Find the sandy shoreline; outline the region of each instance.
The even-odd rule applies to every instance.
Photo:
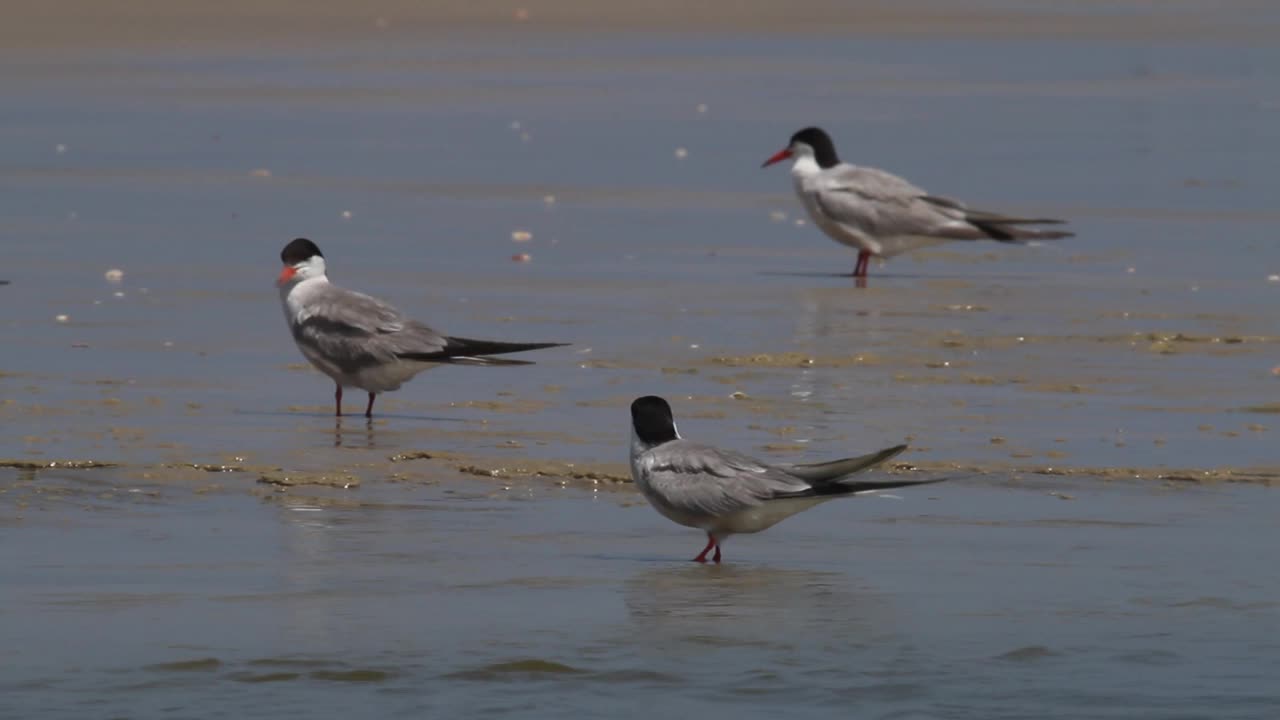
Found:
[[[46,472],[88,472],[105,470],[128,479],[152,482],[202,485],[218,475],[227,475],[282,489],[303,486],[318,486],[354,490],[366,483],[434,484],[446,476],[457,481],[472,478],[518,483],[541,482],[560,486],[630,488],[631,482],[626,464],[558,460],[516,459],[442,451],[408,451],[391,454],[382,462],[363,462],[317,471],[295,470],[273,466],[230,461],[226,463],[174,462],[139,464],[87,459],[28,459],[0,458],[0,471],[8,469],[28,473],[31,480]],[[1203,484],[1236,483],[1270,487],[1280,484],[1280,469],[1255,467],[1174,468],[1164,467],[1096,467],[988,462],[925,460],[890,463],[885,469],[891,474],[922,474],[963,478],[980,477],[987,481],[1017,481],[1031,477],[1107,481],[1127,480],[1157,482],[1164,484]]]

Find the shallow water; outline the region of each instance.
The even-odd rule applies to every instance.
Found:
[[[1280,282],[1271,148],[1280,140],[1276,10],[1250,5],[1096,3],[1072,12],[990,2],[953,12],[923,1],[909,18],[871,2],[857,18],[818,2],[780,23],[761,5],[723,23],[662,9],[651,23],[632,24],[628,10],[585,19],[557,4],[526,24],[468,16],[440,25],[407,5],[379,16],[335,8],[281,27],[278,42],[248,42],[285,4],[255,10],[233,3],[217,23],[160,15],[81,37],[73,22],[5,42],[0,73],[13,108],[0,121],[8,152],[0,176],[0,393],[0,461],[100,460],[120,467],[79,471],[0,470],[0,655],[5,661],[0,716],[254,716],[385,714],[651,714],[653,701],[680,713],[824,715],[853,707],[873,717],[1111,717],[1142,709],[1166,717],[1266,717],[1275,713],[1276,585],[1252,558],[1275,540],[1275,500],[1268,488],[1100,479],[1243,468],[1274,478]],[[623,469],[627,402],[653,391],[672,398],[683,434],[782,460],[815,460],[910,441],[909,463],[979,467],[979,477],[890,499],[827,505],[755,538],[733,538],[722,568],[690,567],[697,534],[666,524],[625,487],[570,478],[528,479],[532,467]],[[466,336],[573,342],[517,369],[440,368],[380,400],[376,421],[331,418],[331,386],[302,363],[282,324],[273,287],[281,245],[302,234],[321,244],[337,282],[382,295],[443,330]],[[866,289],[849,282],[854,255],[802,225],[785,170],[757,168],[800,125],[827,126],[847,160],[889,168],[936,192],[997,209],[1069,217],[1079,237],[1038,247],[948,246],[874,267]],[[1047,467],[1097,469],[1098,477],[1039,478]],[[259,476],[338,487],[260,485]],[[392,461],[416,450],[438,455],[434,461]],[[243,470],[210,474],[192,462]]]
[[[362,489],[347,505],[330,505],[325,496],[249,495],[237,487],[198,495],[167,485],[140,485],[107,500],[73,478],[44,477],[44,490],[62,486],[70,495],[36,500],[9,529],[22,540],[0,545],[6,599],[3,612],[4,706],[11,717],[168,716],[280,716],[581,714],[638,717],[661,711],[819,717],[850,709],[869,717],[1131,717],[1135,707],[1158,717],[1269,718],[1280,706],[1270,680],[1279,669],[1280,608],[1274,574],[1257,572],[1257,546],[1274,534],[1274,503],[1267,488],[1182,487],[1155,491],[1146,483],[960,483],[879,499],[826,505],[759,536],[734,538],[725,545],[726,564],[709,568],[684,561],[702,545],[695,532],[672,528],[628,494],[582,492],[535,485],[487,496],[485,480]],[[1069,490],[1072,502],[1048,494]]]

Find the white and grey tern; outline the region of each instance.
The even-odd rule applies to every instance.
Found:
[[[680,438],[669,403],[659,396],[638,397],[631,405],[632,425],[630,460],[632,479],[650,504],[661,514],[676,523],[705,531],[708,543],[693,561],[706,563],[708,553],[714,550],[712,561],[721,562],[721,543],[730,535],[760,532],[799,512],[837,498],[895,488],[934,483],[946,479],[854,478],[858,473],[881,464],[903,452],[908,446],[899,445],[866,455],[814,464],[772,465],[743,454]]]
[[[818,127],[809,127],[794,133],[786,147],[765,160],[763,167],[793,158],[791,173],[795,190],[813,223],[836,242],[859,251],[852,276],[866,278],[870,257],[886,258],[946,241],[994,240],[1005,244],[1070,237],[1075,233],[1026,226],[1059,225],[1066,221],[1051,218],[1021,217],[973,209],[958,200],[931,194],[902,178],[882,170],[842,162],[829,135]]]
[[[490,341],[448,336],[407,317],[390,304],[373,297],[336,286],[327,278],[325,260],[319,248],[310,240],[299,238],[289,243],[280,254],[284,266],[277,281],[288,327],[300,351],[316,368],[335,381],[335,414],[341,417],[343,387],[354,387],[369,393],[365,416],[370,418],[376,394],[393,391],[419,373],[441,364],[496,366],[527,365],[531,362],[489,356],[560,346],[566,343],[531,343]]]

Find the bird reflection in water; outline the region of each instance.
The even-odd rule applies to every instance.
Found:
[[[343,424],[344,419],[356,420],[356,418],[345,418],[341,416],[335,418],[334,441],[334,447],[352,447],[370,449],[376,448],[374,428],[374,421],[370,418],[359,418],[360,422],[363,426],[364,432],[352,431],[346,434],[345,445],[344,441]]]

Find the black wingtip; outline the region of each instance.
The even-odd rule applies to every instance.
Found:
[[[1062,230],[1044,230],[1036,228],[1022,227],[1027,224],[1062,224],[1066,221],[1041,219],[1019,219],[999,221],[986,219],[976,219],[970,218],[968,223],[985,234],[987,238],[1005,243],[1023,243],[1034,240],[1054,240],[1076,236],[1074,232]]]
[[[535,364],[530,361],[489,357],[491,356],[564,346],[569,343],[520,343],[480,340],[456,337],[447,337],[445,346],[441,351],[424,353],[398,353],[397,358],[421,362],[499,366]]]
[[[566,346],[570,343],[549,342],[539,343],[527,343],[481,340],[458,337],[447,337],[445,353],[451,355],[463,355],[478,356],[497,355]]]
[[[912,479],[869,480],[841,483],[833,486],[832,494],[855,494],[934,484],[950,480],[949,476],[940,478]]]

